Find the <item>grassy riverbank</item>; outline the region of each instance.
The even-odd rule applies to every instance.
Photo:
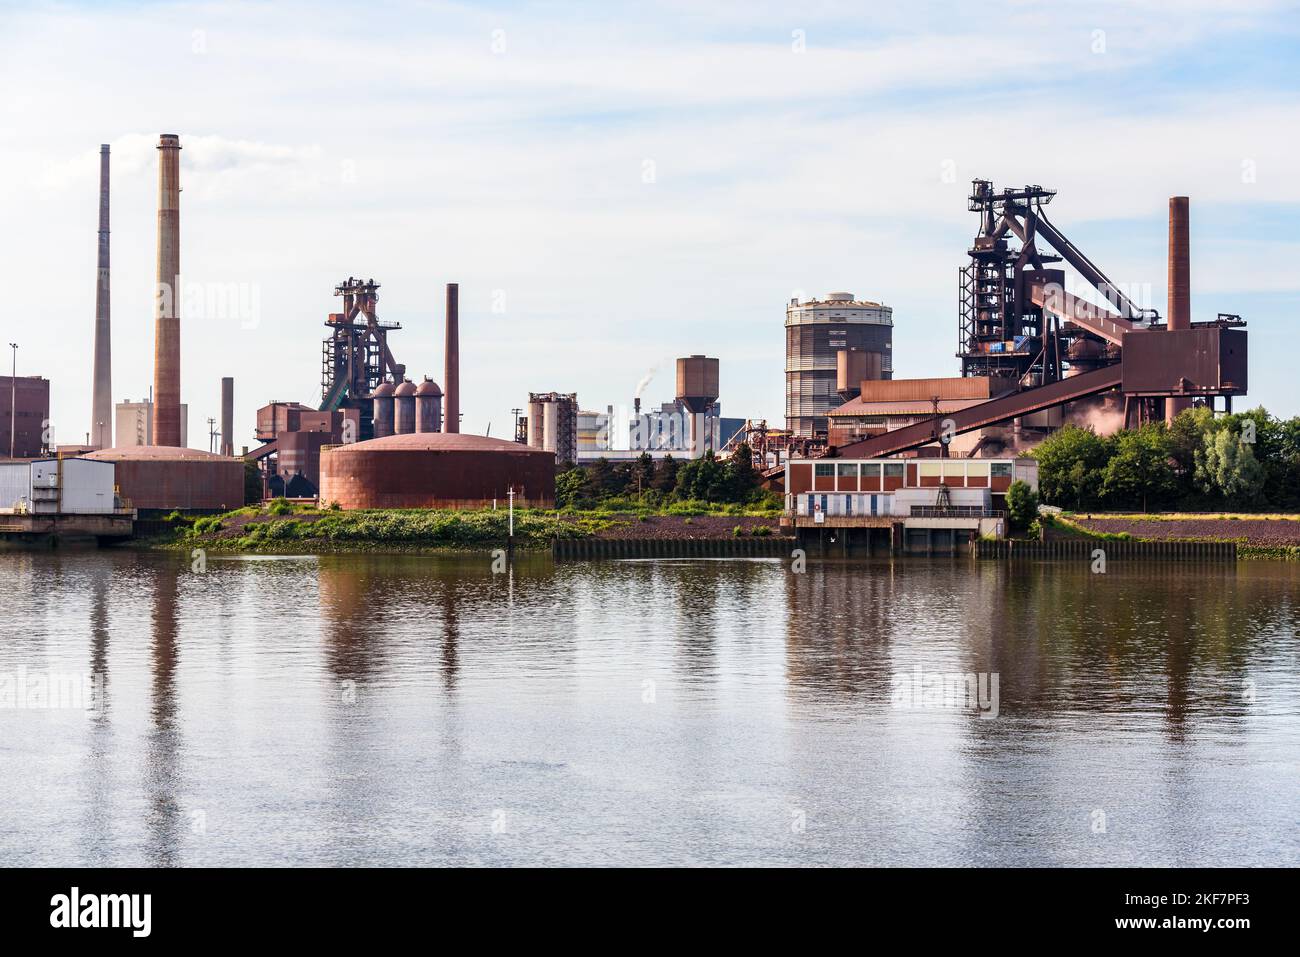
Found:
[[[1083,514],[1066,512],[1052,518],[1051,526],[1054,531],[1099,540],[1135,540],[1207,542],[1236,542],[1238,558],[1300,560],[1300,515],[1276,513],[1271,514],[1233,513],[1198,514],[1194,513]]]
[[[510,533],[507,510],[381,510],[339,511],[274,501],[263,507],[251,506],[217,516],[192,519],[175,513],[168,518],[168,532],[139,542],[145,546],[167,548],[203,548],[210,551],[264,553],[387,552],[434,552],[501,547]],[[514,546],[526,550],[548,550],[555,539],[725,538],[774,535],[778,518],[770,509],[747,510],[739,506],[713,506],[688,502],[661,509],[563,511],[515,510],[514,517]]]

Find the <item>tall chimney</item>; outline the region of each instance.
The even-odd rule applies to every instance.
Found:
[[[101,145],[97,275],[92,393],[91,444],[104,448],[112,447],[113,437],[111,373],[109,196],[110,146]]]
[[[222,385],[221,406],[221,442],[220,453],[225,456],[233,456],[233,392],[234,382],[233,377],[223,377],[221,381]]]
[[[459,401],[459,359],[458,336],[458,283],[448,283],[446,287],[445,361],[444,382],[444,408],[443,431],[447,433],[458,433],[460,416]]]
[[[1185,196],[1176,196],[1169,199],[1169,245],[1168,252],[1167,331],[1190,329],[1190,252],[1189,229],[1189,199]],[[1178,413],[1190,407],[1191,399],[1172,396],[1166,399],[1166,423],[1171,424]]]
[[[179,136],[172,134],[161,134],[159,145],[159,189],[154,387],[154,443],[159,446],[181,447],[180,356],[179,160]]]

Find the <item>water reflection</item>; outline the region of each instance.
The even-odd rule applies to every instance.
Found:
[[[536,863],[1288,863],[1300,858],[1293,827],[1297,806],[1290,770],[1300,758],[1300,568],[1278,564],[1123,569],[927,560],[814,563],[798,575],[783,561],[643,561],[559,564],[522,556],[501,575],[488,557],[332,556],[300,560],[210,563],[207,575],[192,575],[181,556],[109,551],[79,556],[0,554],[0,569],[12,583],[0,644],[0,673],[24,666],[107,674],[104,710],[84,722],[48,712],[0,711],[0,857],[19,863],[177,864]],[[914,671],[1000,675],[1000,717],[895,707],[891,679]],[[191,829],[190,809],[208,809],[215,826],[206,836]],[[1088,827],[1099,807],[1115,825],[1103,842]],[[792,837],[791,813],[805,814],[808,829]]]

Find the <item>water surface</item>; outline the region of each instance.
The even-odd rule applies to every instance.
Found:
[[[556,564],[535,558],[494,576],[489,558],[338,556],[261,559],[211,558],[204,574],[172,554],[105,552],[1,553],[0,675],[92,672],[106,677],[99,710],[0,708],[0,861],[23,865],[510,865],[514,864],[1245,865],[1300,863],[1300,567],[1278,563],[1089,572],[1086,564],[1011,566],[958,559],[811,564],[804,575],[775,560],[678,560]],[[998,717],[960,708],[902,706],[893,676],[997,674]]]

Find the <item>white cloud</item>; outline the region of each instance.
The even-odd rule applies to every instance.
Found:
[[[13,228],[0,237],[0,262],[38,288],[36,319],[58,333],[28,337],[22,360],[55,378],[55,421],[82,423],[87,410],[98,143],[113,144],[115,393],[139,395],[149,382],[157,131],[180,133],[183,147],[183,267],[190,281],[257,287],[263,312],[259,326],[193,321],[184,324],[185,390],[197,423],[215,408],[219,376],[236,374],[240,422],[269,397],[311,399],[318,386],[319,339],[333,284],[350,273],[382,281],[381,314],[408,325],[393,344],[412,372],[442,375],[436,324],[444,281],[462,282],[465,409],[470,428],[501,420],[529,389],[578,389],[585,405],[627,400],[651,357],[703,351],[721,356],[728,412],[780,417],[783,304],[792,289],[848,288],[896,306],[896,367],[914,373],[951,371],[956,271],[975,225],[964,203],[971,177],[1059,188],[1052,218],[1119,281],[1147,282],[1163,297],[1162,219],[1169,194],[1193,196],[1196,292],[1295,288],[1294,245],[1242,234],[1243,211],[1300,202],[1293,158],[1300,147],[1300,98],[1286,83],[1220,90],[1213,76],[1198,86],[1157,80],[1212,35],[1216,43],[1276,22],[1276,7],[1263,3],[1221,12],[1207,5],[1011,3],[993,17],[886,8],[864,23],[852,5],[684,5],[575,16],[550,7],[502,12],[438,5],[329,10],[299,5],[151,5],[132,14],[50,7],[3,15],[11,43],[0,69],[0,201]],[[669,376],[656,377],[645,401],[665,399]],[[790,52],[793,29],[806,30],[808,53]],[[507,313],[489,311],[494,289],[507,292]],[[1106,53],[1091,52],[1092,29],[1105,29]],[[506,53],[492,53],[492,30],[505,29]],[[954,163],[956,183],[941,182],[944,161]],[[1255,182],[1242,182],[1244,160],[1254,162]]]

